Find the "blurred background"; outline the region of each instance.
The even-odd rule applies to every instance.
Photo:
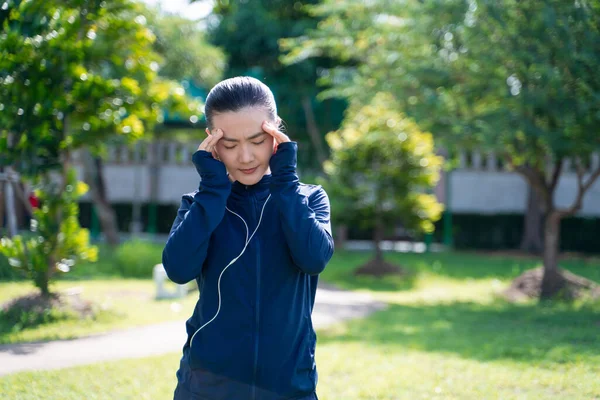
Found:
[[[179,342],[164,355],[134,353],[124,362],[93,358],[83,367],[52,362],[50,353],[27,351],[34,359],[16,358],[28,343],[67,339],[186,320],[199,296],[193,285],[180,289],[160,275],[161,252],[183,194],[198,188],[198,177],[190,158],[206,135],[203,102],[211,88],[222,79],[240,75],[254,76],[272,88],[287,134],[299,144],[298,171],[302,182],[323,185],[330,197],[336,254],[324,273],[316,307],[319,319],[348,311],[348,318],[319,325],[319,396],[325,399],[600,398],[598,339],[600,323],[600,101],[600,1],[583,0],[447,0],[443,1],[393,0],[144,0],[0,0],[0,325],[0,363],[23,366],[0,371],[0,398],[22,399],[95,398],[169,398],[173,388]],[[99,390],[89,377],[109,370]],[[175,292],[161,296],[163,286]]]

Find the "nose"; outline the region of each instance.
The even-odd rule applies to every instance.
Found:
[[[238,155],[238,162],[243,165],[252,163],[254,159],[254,155],[252,150],[250,146],[248,145],[244,145],[240,146],[240,151]]]

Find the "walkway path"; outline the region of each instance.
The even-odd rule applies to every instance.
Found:
[[[186,339],[185,321],[175,321],[85,337],[79,339],[32,343],[5,345],[0,346],[0,376],[24,370],[48,370],[112,360],[150,356],[180,351]],[[323,285],[318,288],[313,316],[315,330],[347,319],[362,317],[374,311],[386,307],[383,303],[376,302],[368,295],[339,290]]]

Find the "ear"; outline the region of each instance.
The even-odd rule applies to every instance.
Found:
[[[209,129],[207,128],[206,127],[205,132],[208,133],[206,134],[210,136],[211,134]]]
[[[278,116],[277,116],[275,121],[275,125],[279,130],[280,124],[281,126],[282,119]]]

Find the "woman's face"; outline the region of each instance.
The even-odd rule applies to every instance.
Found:
[[[220,159],[225,165],[232,181],[238,181],[245,185],[254,185],[266,174],[270,174],[269,162],[274,150],[274,140],[272,136],[262,130],[263,121],[268,120],[276,125],[278,121],[272,121],[267,110],[260,107],[248,107],[235,112],[226,112],[214,115],[212,119],[213,131],[220,128],[223,132],[223,136],[216,145],[216,150]]]

